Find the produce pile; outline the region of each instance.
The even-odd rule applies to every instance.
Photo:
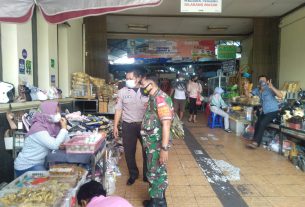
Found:
[[[15,206],[24,207],[31,207],[35,206],[44,207],[51,207],[60,205],[60,204],[70,188],[71,188],[71,184],[67,183],[61,183],[55,180],[50,180],[50,181],[33,188],[22,188],[16,192],[6,193],[0,200],[0,206],[11,207]]]

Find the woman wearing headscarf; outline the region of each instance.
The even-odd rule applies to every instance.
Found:
[[[29,131],[26,136],[25,142],[22,151],[18,155],[16,159],[14,165],[16,177],[23,174],[28,171],[41,171],[46,170],[44,165],[45,161],[45,158],[50,150],[54,150],[58,149],[61,144],[68,138],[67,123],[66,119],[62,118],[60,114],[60,108],[58,102],[46,101],[41,104],[39,110],[35,115],[33,119],[33,123]]]
[[[224,92],[222,88],[218,87],[216,87],[214,91],[214,93],[210,98],[210,108],[211,112],[212,112],[223,117],[224,119],[225,131],[229,133],[231,132],[230,128],[229,127],[229,114],[224,111],[223,109],[228,107],[227,105],[222,98],[221,95]]]

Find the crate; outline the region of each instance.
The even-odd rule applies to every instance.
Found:
[[[99,113],[107,113],[108,111],[108,102],[100,101],[99,104]]]
[[[66,152],[69,153],[74,154],[72,153],[83,154],[92,154],[96,152],[99,148],[103,142],[105,138],[106,137],[101,135],[101,137],[96,142],[91,144],[85,143],[86,138],[90,137],[87,135],[79,135],[81,136],[76,136],[64,144],[66,148]]]
[[[245,126],[244,122],[234,119],[230,117],[229,122],[230,129],[236,133],[236,136],[240,136],[244,131],[245,130]]]

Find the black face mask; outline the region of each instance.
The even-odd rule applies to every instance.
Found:
[[[140,91],[143,96],[148,96],[150,91],[152,90],[149,90],[148,92],[147,88],[150,84],[151,86],[151,83],[149,84],[143,88],[140,88]]]

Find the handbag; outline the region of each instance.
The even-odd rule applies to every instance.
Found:
[[[200,93],[197,94],[196,105],[199,106],[202,104],[201,97]]]

